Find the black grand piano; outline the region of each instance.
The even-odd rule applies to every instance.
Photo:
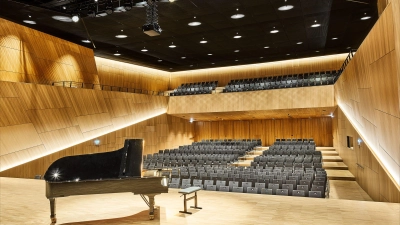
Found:
[[[56,198],[77,195],[82,195],[112,193],[132,192],[136,195],[140,195],[145,202],[149,207],[149,211],[150,219],[154,219],[154,196],[163,193],[168,193],[167,179],[159,176],[147,177],[141,177],[143,140],[139,139],[126,139],[123,148],[115,151],[103,153],[90,154],[64,157],[57,160],[49,167],[44,176],[46,183],[46,197],[50,200],[51,222],[56,224]]]

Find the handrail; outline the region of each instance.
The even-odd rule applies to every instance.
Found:
[[[354,56],[355,52],[356,54],[357,49],[350,49],[350,51],[348,55],[344,61],[339,71],[340,73],[341,74],[347,66],[351,60]]]
[[[125,92],[132,93],[136,93],[152,95],[164,96],[164,91],[156,91],[140,89],[131,88],[114,86],[108,85],[95,84],[71,81],[58,81],[56,82],[51,82],[52,87],[53,86],[57,86],[75,88],[81,88],[98,90],[111,91]]]

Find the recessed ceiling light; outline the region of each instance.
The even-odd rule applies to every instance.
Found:
[[[271,48],[269,46],[265,46],[264,48]]]
[[[210,56],[214,54],[209,53],[208,55]]]
[[[114,37],[119,38],[126,38],[128,36],[126,35],[117,35]]]
[[[296,44],[300,45],[301,44],[304,42],[297,42]]]
[[[56,20],[63,22],[73,22],[72,18],[65,16],[52,16],[53,19]]]
[[[260,59],[263,59],[265,57],[260,57]]]
[[[295,6],[291,5],[284,5],[286,6],[282,6],[277,9],[280,11],[286,11],[291,9]]]
[[[314,28],[316,27],[320,27],[322,25],[316,22],[318,21],[316,20],[313,22],[315,23],[310,26]]]
[[[65,10],[66,8],[66,6],[61,7]]]
[[[335,37],[333,38],[331,39],[333,40],[337,40],[339,38]]]
[[[23,20],[24,23],[32,24],[36,24],[36,22],[31,20]]]
[[[145,48],[144,48],[140,51],[145,52],[149,51]]]
[[[193,65],[190,65],[190,67],[193,67]]]
[[[367,20],[371,18],[371,16],[365,16],[360,19],[362,20]]]
[[[276,29],[275,28],[274,26],[273,30],[270,31],[270,33],[278,33],[280,31]]]
[[[118,50],[114,55],[116,56],[120,56],[122,54],[118,53]]]
[[[79,16],[75,14],[76,15],[71,16],[73,17],[71,18],[73,22],[78,22],[79,20]]]
[[[31,18],[31,15],[28,15],[29,18]]]
[[[319,51],[318,50],[314,51],[318,53]]]
[[[239,19],[245,17],[245,15],[243,14],[235,14],[230,17],[233,19]]]
[[[289,53],[285,55],[291,55]]]
[[[168,47],[171,48],[175,48],[177,46],[173,44],[173,41],[172,44]]]
[[[164,60],[159,59],[156,61],[161,62]]]
[[[238,31],[235,36],[232,38],[238,39],[242,37],[241,35],[238,35]]]
[[[181,58],[181,59],[185,59],[187,57],[184,56],[182,57]]]
[[[208,42],[209,41],[204,40],[204,37],[203,40],[200,41],[201,44],[204,44]]]
[[[216,63],[210,63],[214,65]]]
[[[187,24],[190,26],[197,26],[201,25],[201,22],[191,22]]]
[[[238,62],[236,61],[240,61],[236,59],[235,61]]]
[[[91,41],[89,40],[82,40],[83,43],[91,43]]]
[[[169,68],[171,70],[174,68]]]
[[[236,50],[233,52],[237,52],[236,53],[240,51],[241,50]]]

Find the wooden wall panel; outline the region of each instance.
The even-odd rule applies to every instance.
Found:
[[[400,178],[400,125],[400,31],[400,7],[398,1],[391,1],[387,6],[376,23],[335,85],[335,98],[345,119],[340,120],[334,132],[339,141],[335,141],[335,147],[339,148],[339,153],[349,167],[352,173],[356,175],[361,186],[376,200],[399,202]],[[368,150],[362,148],[351,154],[343,148],[344,144],[344,139],[347,133],[355,134],[363,140]],[[373,184],[379,176],[379,181],[385,181],[379,188]],[[363,165],[364,169],[356,168],[355,163]],[[388,189],[382,189],[383,185],[388,185]],[[368,180],[371,176],[374,180]]]
[[[73,81],[99,84],[93,50],[89,49],[52,36],[0,18],[0,53],[2,60],[0,60],[0,80],[5,81],[36,83],[40,83],[47,84],[52,81]]]
[[[62,157],[73,155],[87,154],[103,152],[117,150],[123,147],[124,141],[125,139],[134,138],[144,139],[145,145],[143,154],[151,154],[163,149],[177,148],[181,145],[188,145],[192,143],[194,135],[195,128],[195,123],[190,123],[186,120],[163,114],[161,115],[110,133],[97,137],[96,139],[100,140],[100,145],[95,147],[93,139],[89,140],[77,145],[32,161],[4,171],[0,172],[0,176],[5,177],[11,177],[32,178],[37,174],[43,175],[52,162]]]
[[[126,63],[116,61],[98,57],[95,57],[96,64],[99,77],[99,80],[102,85],[106,85],[139,89],[157,91],[164,91],[168,90],[168,86],[170,77],[170,73],[162,71],[144,67]]]
[[[93,138],[128,126],[164,113],[167,109],[168,97],[116,92],[111,92],[95,90],[67,88],[25,83],[6,82],[0,81],[0,144],[1,149],[0,160],[0,171],[13,167],[61,150]],[[154,127],[148,126],[147,130],[139,130],[132,134],[145,133],[152,144],[156,141],[157,135],[146,133],[154,132]],[[154,151],[156,146],[150,145]]]
[[[301,88],[283,89],[261,91],[243,92],[218,94],[200,95],[195,95],[171,97],[169,100],[168,114],[188,114],[192,113],[225,112],[250,111],[262,110],[291,109],[313,108],[330,107],[334,107],[334,90],[332,85],[325,85],[327,86],[305,87]]]
[[[171,73],[171,79],[169,89],[174,89],[184,83],[188,83],[208,81],[219,81],[218,86],[225,86],[230,80],[235,79],[253,78],[275,76],[280,75],[322,71],[334,70],[338,70],[341,66],[347,54],[340,54],[334,55],[290,60],[275,62],[247,65],[207,69],[177,72]]]
[[[332,137],[332,118],[326,118],[298,119],[276,119],[233,121],[214,121],[206,122],[204,121],[194,122],[196,131],[195,141],[200,141],[204,139],[261,139],[264,146],[268,146],[273,144],[277,138],[314,138],[317,146],[333,146]]]

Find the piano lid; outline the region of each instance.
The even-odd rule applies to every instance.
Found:
[[[45,173],[44,178],[47,182],[60,182],[92,180],[113,179],[128,177],[141,177],[142,154],[143,148],[143,139],[126,139],[124,145],[124,147],[118,150],[110,152],[90,154],[83,155],[69,156],[61,158],[52,163]]]

